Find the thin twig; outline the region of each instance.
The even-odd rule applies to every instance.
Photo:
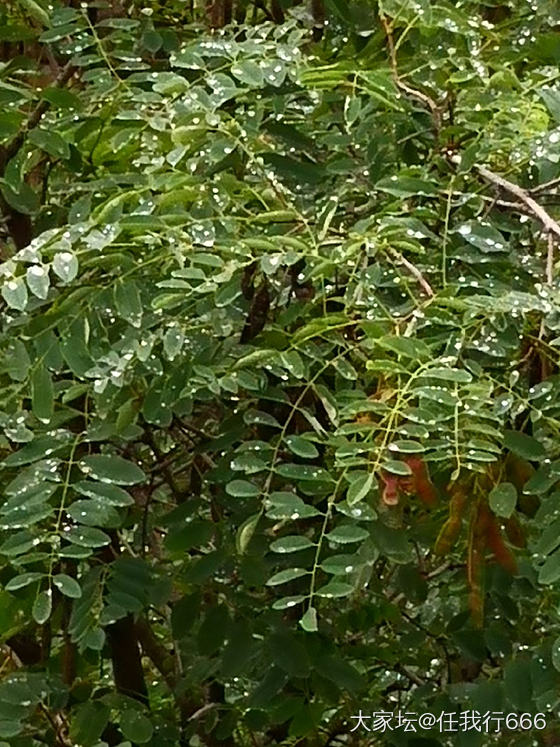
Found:
[[[451,563],[448,561],[446,561],[440,565],[436,568],[429,572],[425,577],[427,579],[431,579],[439,575],[447,570],[451,567]]]
[[[552,285],[553,279],[554,257],[554,239],[552,234],[549,230],[548,235],[548,248],[547,252],[546,273],[546,281],[548,285]]]
[[[430,111],[432,116],[436,138],[438,137],[441,129],[442,120],[441,111],[438,105],[430,96],[423,92],[410,86],[399,76],[396,51],[391,22],[385,16],[381,15],[380,19],[384,29],[388,46],[393,80],[398,88],[408,95],[417,99],[423,103]]]
[[[48,100],[42,99],[33,110],[30,114],[26,122],[15,137],[1,150],[1,156],[2,170],[8,162],[16,155],[23,143],[27,132],[33,129],[37,126],[48,109],[50,105]],[[54,87],[60,88],[64,86],[72,76],[77,68],[69,63],[61,69],[54,82]]]
[[[487,181],[515,196],[518,200],[526,206],[529,210],[542,224],[546,231],[560,237],[560,225],[549,214],[544,208],[531,197],[529,193],[518,185],[491,171],[483,166],[476,165],[475,168],[482,177]],[[451,161],[456,164],[460,164],[461,160],[459,156],[456,155],[451,157]]]
[[[399,252],[391,247],[390,251],[394,258],[400,262],[419,283],[427,295],[431,298],[434,296],[434,292],[427,280],[424,277],[419,269]]]
[[[155,635],[149,623],[146,618],[140,617],[135,623],[136,632],[143,652],[152,662],[165,681],[172,693],[177,685],[177,674],[174,670],[174,663],[172,655],[158,639]]]
[[[421,678],[412,670],[408,666],[402,665],[397,665],[396,669],[406,676],[409,680],[418,686],[422,686],[425,685],[425,681]]]
[[[560,186],[560,176],[542,184],[536,186],[528,190],[532,194],[537,194],[553,189],[558,186]]]
[[[43,702],[39,702],[39,709],[50,724],[54,731],[57,742],[61,747],[73,747],[73,742],[67,737],[69,729],[66,718],[60,713],[51,713]],[[19,669],[25,666],[15,651],[7,646],[8,656]]]
[[[554,233],[560,237],[560,225],[549,215],[547,211],[528,194],[524,189],[489,170],[482,166],[476,167],[482,177],[514,195],[516,197],[528,207],[541,222],[546,230],[550,233]]]
[[[206,704],[200,708],[191,715],[188,720],[191,721],[196,720],[209,711],[218,706],[217,703],[212,702]]]

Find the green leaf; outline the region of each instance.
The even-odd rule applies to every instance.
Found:
[[[35,128],[30,131],[28,137],[32,143],[46,152],[50,155],[56,158],[68,159],[70,156],[70,149],[68,144],[60,134],[54,130],[47,130],[39,128]]]
[[[366,683],[365,678],[357,671],[355,667],[337,656],[332,655],[321,656],[314,662],[315,668],[319,673],[333,682],[339,687],[352,692],[358,691],[364,687]]]
[[[278,474],[289,479],[299,481],[332,481],[330,474],[322,467],[294,464],[280,464],[276,469]]]
[[[119,526],[121,522],[119,514],[114,507],[108,501],[101,498],[93,498],[86,500],[76,500],[66,509],[66,513],[77,523],[94,526],[114,528]]]
[[[417,441],[407,440],[395,440],[390,443],[387,450],[394,452],[398,452],[410,454],[417,454],[421,453],[425,451],[425,447]]]
[[[415,195],[434,195],[438,193],[434,184],[425,180],[413,177],[395,175],[380,180],[375,184],[375,188],[396,197],[409,197]]]
[[[152,738],[153,732],[153,727],[151,721],[143,714],[139,711],[134,709],[126,709],[121,715],[119,722],[120,728],[124,736],[132,742],[138,744],[143,744],[147,742]]]
[[[282,491],[277,491],[271,493],[268,500],[272,504],[272,508],[268,508],[267,516],[277,519],[284,518],[288,518],[295,520],[319,515],[321,513],[312,506],[307,504],[295,494]]]
[[[390,473],[402,476],[407,476],[412,474],[412,471],[410,467],[406,462],[398,460],[387,460],[383,462],[382,466],[384,470]]]
[[[185,337],[182,330],[176,325],[172,325],[165,333],[163,339],[163,345],[165,354],[168,360],[173,361],[182,349]]]
[[[68,283],[75,279],[78,273],[79,266],[77,258],[71,251],[62,251],[57,253],[54,257],[52,266],[55,273],[64,283]]]
[[[31,383],[32,389],[32,410],[34,415],[41,421],[45,423],[50,422],[54,412],[54,392],[52,379],[50,373],[43,364],[39,364],[34,370]]]
[[[17,277],[6,281],[2,287],[2,296],[10,308],[20,311],[24,311],[27,305],[28,298],[27,289],[24,278],[22,277]]]
[[[57,587],[62,594],[71,598],[80,598],[82,594],[81,588],[78,582],[71,577],[65,574],[56,574],[52,579],[53,585]]]
[[[539,583],[547,585],[557,582],[560,578],[560,549],[549,556],[539,570],[538,579]]]
[[[171,552],[184,552],[194,547],[198,547],[206,545],[212,538],[214,529],[211,523],[204,520],[196,519],[183,526],[176,527],[166,536],[165,543],[166,548]]]
[[[335,542],[341,544],[346,544],[363,541],[365,539],[369,536],[369,532],[365,529],[361,527],[349,524],[344,524],[337,527],[325,535],[331,542]]]
[[[0,738],[7,739],[15,737],[23,731],[25,727],[22,722],[14,720],[2,719],[0,722]],[[11,747],[10,743],[6,742],[0,742],[0,747]]]
[[[282,631],[273,633],[269,637],[267,643],[269,649],[271,661],[293,677],[304,676],[308,673],[310,664],[308,652],[304,643],[305,639],[301,633]]]
[[[319,451],[313,443],[306,439],[300,436],[290,435],[285,440],[288,447],[296,456],[307,459],[312,459],[319,456]]]
[[[48,269],[39,264],[34,264],[29,266],[26,273],[26,279],[29,290],[37,297],[43,300],[47,298],[48,292],[50,285],[50,281]]]
[[[551,653],[552,663],[555,669],[560,672],[560,636],[553,641],[552,646]]]
[[[66,89],[58,87],[47,87],[41,91],[41,97],[55,107],[63,109],[81,109],[82,105],[79,96]]]
[[[347,574],[355,571],[363,566],[363,561],[358,555],[342,554],[326,557],[321,563],[321,568],[326,572],[335,575],[347,575]]]
[[[458,234],[466,241],[485,253],[492,252],[501,252],[507,250],[507,244],[502,234],[495,228],[489,224],[478,221],[469,221],[461,225],[456,229]]]
[[[316,607],[310,606],[306,611],[302,617],[299,622],[300,626],[307,632],[318,632],[318,627],[317,612]]]
[[[473,378],[469,372],[463,369],[445,368],[436,368],[428,368],[425,373],[425,376],[445,381],[466,384],[470,383]]]
[[[266,583],[269,586],[274,586],[288,582],[300,577],[309,573],[307,570],[299,568],[291,568],[279,572],[273,575]]]
[[[538,554],[545,556],[549,554],[557,548],[560,544],[560,519],[553,521],[545,527],[536,545],[535,549]]]
[[[0,544],[0,553],[9,557],[15,557],[24,553],[25,553],[33,547],[35,543],[35,539],[29,532],[24,530],[10,535],[9,537]]]
[[[99,740],[104,729],[107,724],[111,712],[109,706],[97,699],[90,699],[84,703],[78,703],[73,711],[73,715],[70,729],[70,733],[73,743],[84,745],[95,745]]]
[[[355,479],[352,478],[353,473],[348,474],[348,478],[352,481],[347,492],[347,499],[348,505],[352,506],[361,501],[370,493],[375,483],[374,473],[370,472],[362,475],[361,474]]]
[[[147,30],[143,35],[141,40],[143,47],[153,54],[159,50],[163,44],[163,40],[161,35],[154,30]]]
[[[20,340],[14,340],[7,349],[7,357],[6,370],[11,379],[20,382],[25,380],[31,366],[31,362],[25,344]]]
[[[104,532],[96,528],[84,526],[80,527],[73,527],[63,535],[67,541],[80,546],[90,548],[100,547],[109,544],[111,540],[109,536]]]
[[[241,82],[251,87],[258,88],[262,86],[264,82],[264,77],[262,69],[257,63],[250,60],[241,60],[233,65],[231,69],[232,74]]]
[[[505,430],[504,435],[504,446],[517,455],[528,460],[540,460],[546,456],[546,451],[543,445],[534,437],[521,432],[510,430]]]
[[[143,307],[141,301],[140,293],[136,283],[132,280],[117,282],[114,289],[114,299],[117,310],[120,316],[127,321],[134,327],[140,327],[143,314]]]
[[[407,337],[391,335],[387,335],[376,341],[376,344],[399,355],[415,360],[425,360],[431,358],[431,352],[428,346],[420,340]]]
[[[257,513],[244,521],[237,531],[236,540],[236,547],[237,551],[241,556],[245,553],[252,538],[261,516],[261,514]]]
[[[556,123],[560,124],[560,91],[552,89],[547,87],[540,89],[539,94],[543,100],[549,111]]]
[[[39,208],[39,196],[27,182],[21,182],[16,184],[0,183],[2,194],[9,206],[26,215],[34,215]]]
[[[73,488],[81,494],[94,499],[100,499],[104,502],[116,507],[126,507],[134,504],[134,500],[131,495],[117,485],[105,483],[99,483],[88,481],[79,481],[73,484]]]
[[[38,436],[26,444],[22,448],[6,457],[3,465],[12,467],[21,466],[32,463],[46,456],[51,455],[64,448],[68,442],[66,439],[58,442],[50,436]]]
[[[233,480],[226,485],[226,492],[233,497],[257,497],[260,493],[260,488],[247,480]]]
[[[43,578],[45,574],[38,572],[28,572],[16,576],[12,578],[6,583],[5,588],[8,591],[13,591],[22,588]]]
[[[289,609],[298,605],[305,601],[307,597],[304,595],[294,595],[277,599],[272,605],[272,609],[277,610],[282,610]]]
[[[513,514],[517,501],[517,491],[514,485],[508,482],[504,482],[496,486],[491,492],[489,498],[489,503],[492,510],[497,516],[508,518]]]
[[[506,696],[514,707],[520,711],[525,710],[532,697],[532,682],[530,661],[521,659],[516,659],[511,661],[505,666],[504,675],[504,688]]]
[[[313,547],[314,543],[305,536],[297,535],[290,535],[274,541],[270,545],[271,550],[278,553],[288,553],[295,552]]]
[[[336,598],[348,596],[354,591],[354,587],[352,585],[342,582],[332,580],[324,586],[317,590],[316,594],[321,597],[330,598]]]
[[[32,610],[32,615],[34,620],[41,625],[49,620],[52,610],[52,592],[49,590],[44,590],[39,593],[35,599]]]
[[[89,476],[100,481],[120,485],[130,485],[142,482],[146,477],[142,469],[135,464],[116,455],[103,455],[98,454],[85,457],[80,461],[79,465],[83,472]]]
[[[41,6],[41,5],[33,0],[19,0],[21,7],[38,23],[44,26],[50,26],[50,21],[49,15]]]

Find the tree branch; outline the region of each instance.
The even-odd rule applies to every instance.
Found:
[[[400,262],[419,283],[427,295],[431,298],[434,296],[434,292],[427,280],[424,277],[419,269],[411,262],[395,249],[390,248],[390,252],[394,258]]]
[[[430,96],[423,92],[410,86],[404,82],[399,74],[396,53],[396,49],[393,36],[393,31],[391,21],[381,14],[380,19],[385,32],[387,44],[389,51],[392,76],[396,86],[406,94],[420,101],[429,109],[432,116],[436,139],[438,139],[442,123],[442,116],[440,108],[437,104]]]
[[[493,172],[483,166],[475,165],[475,168],[478,172],[486,181],[515,196],[521,203],[527,207],[531,214],[539,220],[546,231],[560,237],[560,226],[539,203],[534,200],[527,191],[516,184]],[[452,163],[459,165],[461,161],[460,156],[455,155],[451,157]]]
[[[33,110],[30,114],[26,122],[15,137],[3,148],[0,149],[0,159],[1,171],[3,172],[6,164],[16,155],[23,143],[27,132],[33,129],[37,126],[50,105],[48,100],[42,99]],[[76,68],[68,62],[60,71],[54,82],[54,86],[60,88],[70,80]]]
[[[176,686],[176,675],[173,664],[173,657],[167,650],[158,640],[154,634],[151,627],[145,618],[139,618],[135,624],[138,639],[144,654],[150,659],[165,681],[170,690],[173,692]]]
[[[555,188],[560,186],[560,176],[542,184],[536,186],[528,190],[532,194],[539,194]]]
[[[548,237],[547,262],[546,263],[546,281],[548,285],[551,285],[553,281],[554,257],[554,241],[552,233],[549,230]]]

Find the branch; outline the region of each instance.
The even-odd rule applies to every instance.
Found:
[[[137,634],[143,653],[150,659],[165,681],[170,690],[173,692],[177,684],[173,663],[173,657],[156,637],[149,624],[145,618],[139,618],[135,624]]]
[[[560,185],[560,176],[542,184],[536,186],[528,190],[531,194],[538,194],[555,188]]]
[[[407,666],[398,664],[396,670],[401,672],[403,674],[412,682],[418,686],[422,686],[425,685],[425,681],[421,678],[412,670]]]
[[[43,702],[39,702],[39,709],[50,724],[56,736],[57,744],[61,747],[73,747],[73,742],[67,737],[69,729],[67,721],[62,713],[51,713]],[[8,655],[17,668],[23,668],[25,664],[16,652],[12,648],[8,646]]]
[[[46,99],[42,99],[37,105],[30,114],[26,122],[16,136],[5,147],[0,149],[0,161],[3,173],[6,164],[16,155],[23,143],[27,132],[33,129],[37,126],[50,105]],[[68,63],[61,69],[54,82],[54,86],[59,88],[69,81],[76,69],[72,64]]]
[[[518,185],[491,171],[485,167],[476,165],[475,168],[482,177],[488,182],[515,196],[518,200],[526,206],[532,215],[540,221],[546,231],[560,237],[560,226],[539,203],[534,200],[527,191]],[[461,160],[459,156],[456,155],[451,157],[451,161],[456,165],[460,164]]]
[[[554,241],[553,237],[552,232],[548,232],[548,247],[547,251],[546,274],[546,281],[548,285],[551,285],[553,281],[554,255]]]
[[[190,716],[188,720],[191,721],[195,720],[199,718],[209,711],[217,707],[218,707],[218,703],[211,702],[206,704],[197,710]]]
[[[418,282],[426,293],[430,298],[434,297],[434,292],[427,280],[425,279],[420,270],[400,253],[397,250],[390,248],[390,251],[394,258],[401,262],[403,265]]]
[[[392,74],[395,85],[406,94],[419,100],[430,110],[433,120],[435,136],[437,140],[441,129],[442,121],[441,110],[437,104],[430,96],[423,92],[410,86],[402,80],[398,72],[398,68],[395,43],[394,42],[392,24],[385,16],[381,15],[380,19],[385,32],[387,44],[389,51]]]
[[[178,485],[169,464],[164,458],[164,456],[157,444],[153,433],[151,429],[147,427],[145,429],[145,439],[144,441],[149,447],[156,458],[158,467],[164,476],[167,484],[170,489],[173,496],[181,502],[182,491]]]

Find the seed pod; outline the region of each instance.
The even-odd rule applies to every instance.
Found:
[[[476,628],[482,628],[484,619],[483,573],[484,567],[484,553],[486,545],[486,535],[491,515],[488,505],[479,501],[472,514],[469,531],[468,556],[467,563],[467,574],[469,589],[469,595],[468,604],[473,624]]]
[[[251,300],[254,294],[254,280],[257,262],[253,261],[244,268],[241,280],[241,289],[244,299]]]
[[[421,457],[412,455],[405,458],[405,460],[412,472],[411,479],[407,478],[403,481],[407,486],[407,490],[417,495],[425,506],[432,509],[437,503],[437,495],[433,484],[430,478],[426,464]]]
[[[505,522],[505,530],[507,538],[512,545],[519,548],[524,548],[526,545],[526,539],[524,531],[518,519],[514,514]]]
[[[461,525],[460,520],[455,520],[448,519],[444,524],[437,537],[434,547],[434,553],[438,555],[447,555],[455,543],[460,533]]]
[[[243,345],[248,342],[258,335],[263,329],[266,323],[270,305],[270,296],[267,282],[264,280],[255,294],[253,298],[246,322],[241,335],[240,341]]]
[[[515,558],[509,549],[505,544],[502,537],[500,529],[495,518],[488,524],[486,532],[486,541],[487,547],[492,551],[495,561],[506,570],[513,575],[517,572],[517,564]]]

